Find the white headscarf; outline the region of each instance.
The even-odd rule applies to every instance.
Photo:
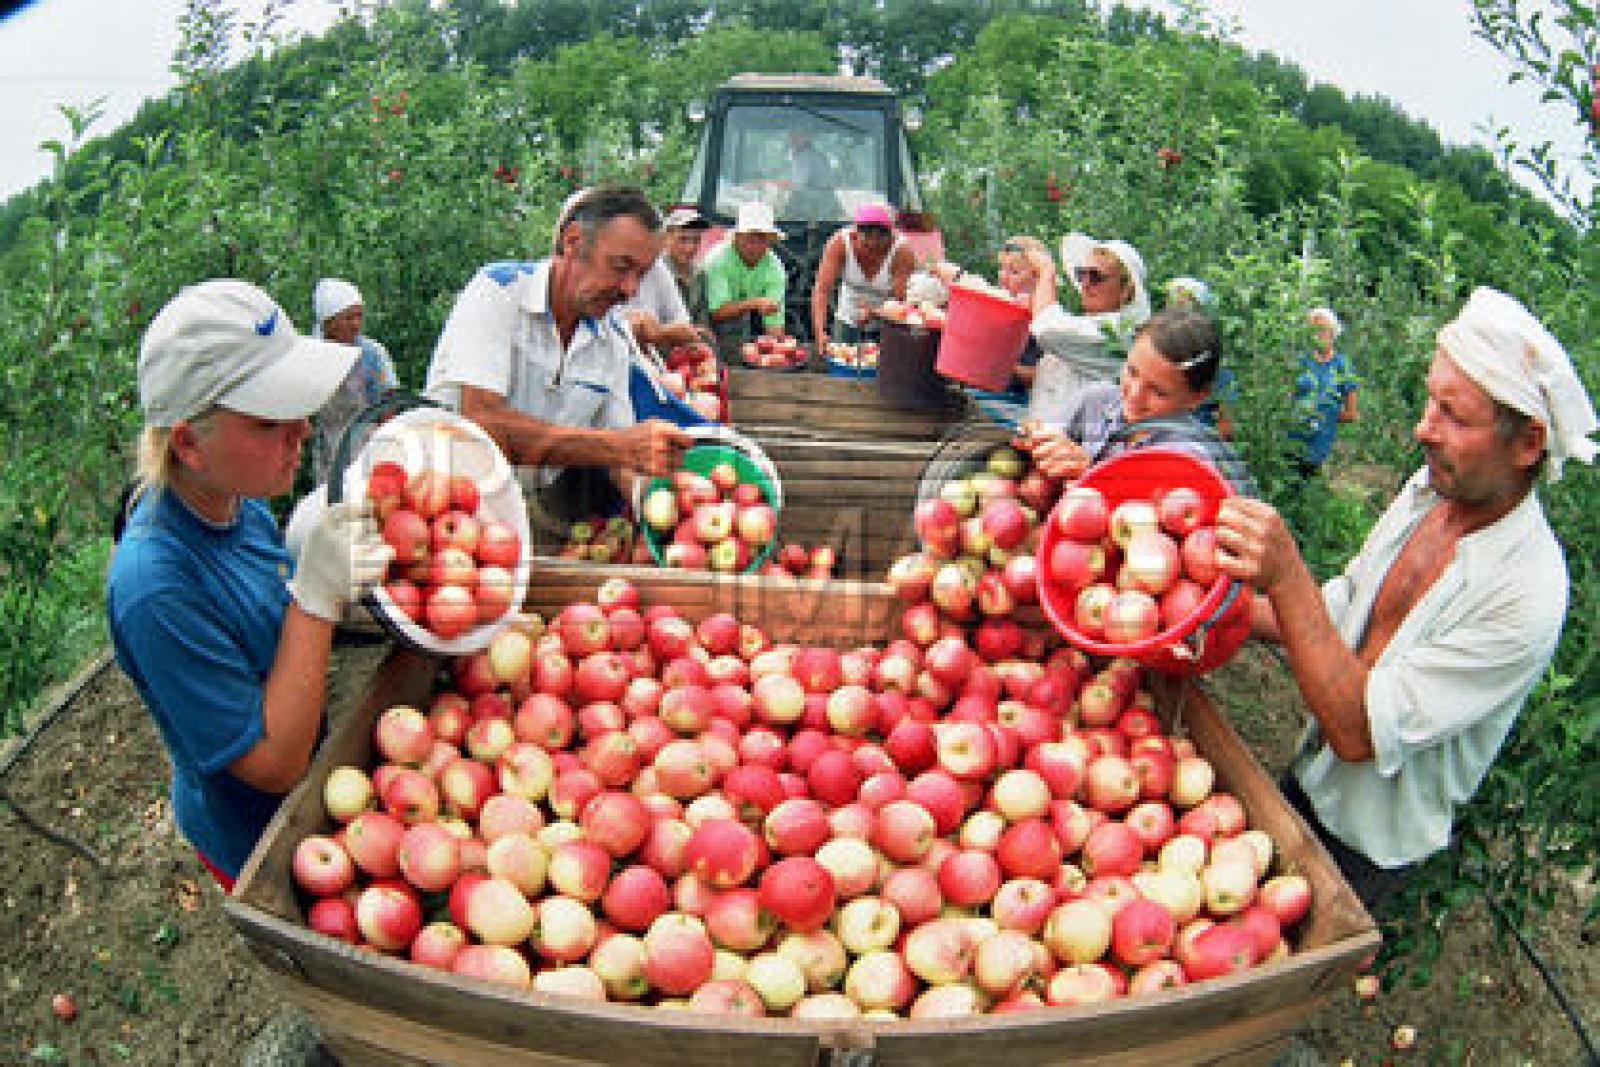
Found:
[[[1060,257],[1074,286],[1082,292],[1076,276],[1077,268],[1089,265],[1092,253],[1097,249],[1103,250],[1112,256],[1122,265],[1133,285],[1133,296],[1117,310],[1087,316],[1099,320],[1110,320],[1114,322],[1118,333],[1127,338],[1151,316],[1151,304],[1146,286],[1145,266],[1141,256],[1130,243],[1120,240],[1100,240],[1079,232],[1072,232],[1062,238],[1060,244]]]
[[[1496,401],[1539,421],[1547,428],[1548,480],[1557,481],[1568,458],[1590,464],[1600,447],[1588,438],[1597,428],[1596,416],[1587,393],[1562,345],[1516,299],[1488,287],[1478,287],[1457,317],[1438,331],[1438,343],[1460,369]]]
[[[1342,335],[1343,329],[1342,323],[1338,316],[1330,307],[1320,306],[1311,309],[1306,315],[1309,320],[1324,323],[1332,329],[1333,337],[1337,338]]]
[[[314,325],[313,336],[323,337],[322,326],[329,319],[350,307],[365,304],[362,295],[355,285],[341,278],[321,278],[314,287],[313,296]]]

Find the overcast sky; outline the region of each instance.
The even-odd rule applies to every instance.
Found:
[[[1249,49],[1271,51],[1299,65],[1312,79],[1336,85],[1346,92],[1382,95],[1435,126],[1448,143],[1488,143],[1480,128],[1490,123],[1507,125],[1525,143],[1553,137],[1561,154],[1574,161],[1581,150],[1582,133],[1568,112],[1539,105],[1533,89],[1506,85],[1507,63],[1470,33],[1470,0],[1209,0],[1212,11],[1239,24],[1235,39]],[[94,131],[105,134],[133,115],[142,100],[166,92],[176,81],[169,69],[184,0],[38,0],[20,7],[0,0],[0,62],[0,199],[25,188],[49,173],[50,159],[36,148],[40,141],[68,135],[57,104],[85,106],[98,97],[107,97],[106,116]],[[290,23],[317,33],[337,16],[338,0],[287,0]],[[239,0],[236,10],[259,13],[264,0]],[[1147,6],[1169,11],[1165,0],[1148,0]]]

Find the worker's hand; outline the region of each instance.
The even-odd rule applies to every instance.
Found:
[[[778,302],[772,298],[764,297],[757,297],[750,300],[751,310],[760,315],[765,316],[777,313],[780,309]]]
[[[331,623],[338,623],[342,618],[347,604],[358,598],[365,589],[380,580],[393,557],[393,549],[383,541],[366,505],[353,502],[343,502],[328,507],[313,519],[299,548],[294,576],[288,584],[290,594],[305,613]]]
[[[1283,518],[1269,503],[1250,498],[1235,496],[1224,500],[1219,507],[1216,523],[1217,563],[1221,573],[1244,582],[1269,595],[1278,582],[1291,572],[1298,555],[1298,550]]]
[[[683,454],[692,441],[680,428],[664,420],[649,419],[616,432],[621,443],[622,461],[619,466],[653,476],[668,475],[680,468]]]
[[[1030,454],[1037,469],[1049,477],[1069,481],[1078,479],[1090,466],[1090,457],[1083,447],[1060,430],[1047,427],[1037,427],[1026,437],[1027,445],[1022,449]]]

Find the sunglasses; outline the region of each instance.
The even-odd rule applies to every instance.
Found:
[[[1009,241],[1002,244],[999,248],[1000,253],[1020,253],[1025,251],[1023,245],[1018,242],[1013,241]]]
[[[1098,268],[1090,267],[1081,267],[1076,269],[1074,273],[1077,280],[1082,284],[1088,284],[1097,285],[1112,280],[1112,275]]]
[[[857,227],[858,231],[864,236],[880,238],[888,238],[892,232],[890,227],[885,226],[878,224],[864,224]]]

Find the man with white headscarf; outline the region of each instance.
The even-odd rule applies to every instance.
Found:
[[[1100,240],[1074,231],[1061,239],[1060,259],[1080,297],[1081,314],[1068,313],[1059,305],[1057,271],[1049,256],[1035,251],[1027,253],[1037,273],[1031,304],[1033,313],[1032,334],[1041,351],[1031,390],[1028,417],[1048,422],[1065,409],[1079,392],[1092,385],[1117,382],[1126,351],[1136,330],[1152,315],[1142,257],[1129,243],[1119,240]]]
[[[1280,516],[1265,502],[1236,498],[1224,503],[1218,517],[1218,562],[1223,571],[1255,587],[1255,635],[1281,641],[1313,720],[1282,784],[1286,795],[1319,834],[1362,899],[1370,907],[1396,892],[1416,863],[1449,845],[1454,811],[1472,797],[1557,646],[1567,606],[1568,577],[1563,553],[1533,487],[1540,472],[1555,481],[1567,460],[1593,461],[1596,418],[1589,399],[1560,343],[1518,302],[1495,290],[1479,288],[1456,319],[1441,329],[1426,383],[1427,401],[1414,431],[1426,461],[1383,515],[1343,574],[1318,588]]]
[[[358,348],[359,356],[344,379],[324,406],[312,418],[311,460],[314,483],[324,484],[327,480],[338,443],[353,417],[400,386],[392,360],[384,345],[361,333],[364,317],[364,300],[358,288],[346,280],[329,277],[319,280],[313,290],[314,336]]]

